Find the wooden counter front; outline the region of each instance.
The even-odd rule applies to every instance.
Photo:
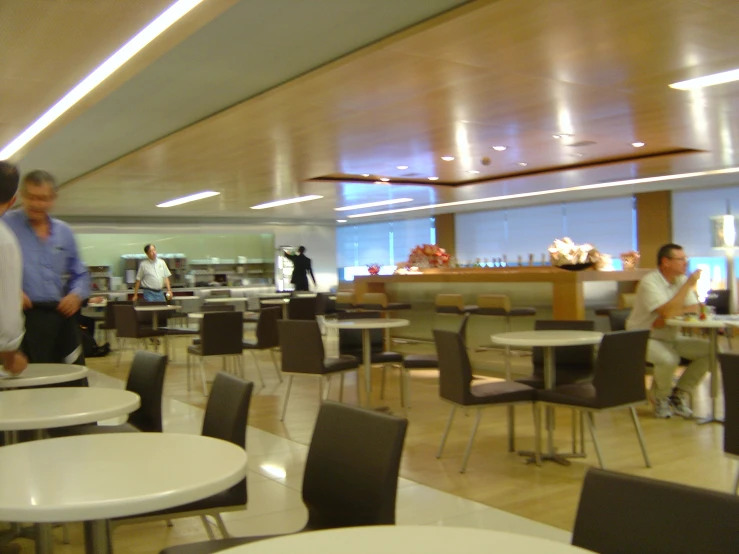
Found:
[[[454,284],[475,283],[552,283],[552,305],[553,319],[563,320],[576,319],[585,319],[585,304],[584,283],[597,281],[618,283],[620,292],[633,292],[638,281],[651,270],[645,269],[622,271],[569,271],[553,267],[512,267],[508,268],[469,268],[447,269],[428,269],[419,274],[382,276],[360,276],[355,278],[354,283],[355,298],[359,301],[365,292],[386,292],[385,284],[444,283]],[[451,289],[447,292],[462,292]]]

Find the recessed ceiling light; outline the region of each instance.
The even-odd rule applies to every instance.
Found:
[[[220,194],[219,192],[211,191],[204,191],[176,199],[174,199],[157,205],[157,207],[165,208],[171,207],[187,203],[215,196]]]
[[[739,69],[735,69],[727,71],[687,80],[670,84],[668,87],[681,90],[688,90],[706,87],[733,82],[739,80]]]
[[[643,142],[633,142],[631,145],[636,148],[639,148],[645,146],[645,143]]]
[[[299,203],[318,199],[323,198],[323,196],[317,195],[306,195],[308,196],[297,197],[289,199],[279,200],[271,202],[265,203],[251,207],[251,209],[264,209],[282,206],[291,204],[295,203]]]
[[[335,221],[337,221],[337,223],[345,223],[348,221],[344,219],[340,219]]]
[[[551,136],[555,139],[557,139],[568,138],[573,136],[572,134],[562,133],[558,133],[560,134],[555,134]]]
[[[440,158],[444,161],[453,161],[455,158],[452,156],[443,156]]]
[[[508,148],[505,146],[493,146],[492,148],[496,151],[504,151]]]
[[[526,162],[518,162],[517,166],[518,165],[524,167],[525,167],[529,164]]]
[[[388,178],[380,178],[380,181],[384,182],[388,182],[391,180]]]
[[[409,166],[405,165],[400,165],[395,167],[400,170],[405,170],[409,168]]]
[[[481,172],[477,170],[468,170],[467,173],[472,174],[478,174]]]
[[[428,177],[428,180],[435,181],[439,179],[439,177],[437,176],[431,176],[433,177]]]
[[[11,142],[0,151],[0,160],[6,160],[16,153],[73,106],[77,103],[146,46],[180,19],[202,2],[202,0],[178,0],[108,58]]]
[[[374,184],[380,185],[384,185],[388,183],[381,181],[375,181]]]
[[[369,177],[370,175],[371,174],[364,173],[360,175],[364,176],[362,177]]]
[[[563,135],[555,134],[551,136],[555,139],[559,139],[563,137],[561,136]]]
[[[335,211],[343,211],[366,208],[371,207],[381,206],[414,201],[412,198],[398,198],[396,199],[389,199],[389,200],[373,202],[335,208]]]

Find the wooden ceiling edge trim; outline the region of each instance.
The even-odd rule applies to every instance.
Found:
[[[264,218],[246,219],[242,217],[226,216],[222,217],[214,216],[171,216],[167,217],[157,216],[92,216],[56,213],[52,215],[70,225],[83,225],[109,227],[116,227],[120,226],[123,231],[127,232],[132,228],[140,225],[163,227],[183,225],[193,225],[192,232],[202,232],[202,226],[215,226],[220,225],[230,227],[268,226],[273,227],[300,226],[333,227],[337,226],[335,220],[277,220]]]
[[[609,158],[582,162],[565,166],[553,166],[529,170],[499,174],[493,177],[459,181],[432,181],[417,179],[392,179],[382,185],[419,185],[432,186],[441,185],[455,188],[470,185],[489,183],[516,178],[547,174],[553,174],[566,171],[607,166],[661,157],[685,155],[690,154],[705,153],[707,151],[689,148],[676,148],[672,149],[609,159]],[[378,179],[348,178],[328,175],[309,179],[305,182],[339,182],[363,184],[375,184]]]

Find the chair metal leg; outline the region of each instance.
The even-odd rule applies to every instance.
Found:
[[[220,514],[215,514],[213,517],[218,525],[218,529],[221,533],[224,539],[230,539],[231,535],[226,528],[226,524]]]
[[[344,372],[340,372],[340,385],[339,398],[339,402],[343,402],[344,386]]]
[[[515,406],[510,404],[507,408],[508,435],[509,448],[509,452],[515,452]]]
[[[572,435],[572,451],[573,453],[577,452],[577,424],[578,410],[572,409],[572,423],[571,427]]]
[[[592,412],[588,412],[586,420],[588,424],[588,426],[593,442],[594,447],[601,469],[605,469],[604,464],[602,458],[600,447],[597,437],[595,427],[594,416]]]
[[[285,416],[293,379],[294,375],[288,375],[288,383],[286,388],[285,397],[283,404],[282,412],[281,414],[280,421],[284,421]]]
[[[201,382],[203,389],[203,394],[208,397],[207,386],[205,368],[205,360],[204,356],[200,356],[200,370]]]
[[[280,383],[284,382],[283,381],[282,372],[277,360],[274,349],[270,349],[270,354],[275,367],[275,370],[278,377]]]
[[[67,523],[64,523],[60,526],[62,526],[63,538],[63,544],[67,545],[70,544],[70,538],[69,527]]]
[[[255,365],[261,384],[262,388],[263,387],[265,386],[265,382],[259,366],[255,350],[251,350]]]
[[[122,354],[126,339],[124,338],[119,338],[118,340],[117,357],[116,368],[120,367],[120,363],[122,356]]]
[[[475,436],[477,432],[481,418],[482,410],[481,408],[477,408],[475,420],[465,451],[461,468],[459,473],[465,473],[468,461]]]
[[[535,464],[540,467],[542,465],[541,462],[541,413],[540,406],[536,403],[532,403],[532,407],[534,419],[535,434],[534,457]]]
[[[173,527],[173,520],[169,519],[167,519],[166,522],[167,527]]]
[[[632,405],[629,409],[634,425],[640,445],[646,467],[650,469],[651,464],[648,456],[642,430],[638,416],[634,407]]]
[[[584,456],[586,455],[585,432],[585,419],[584,421],[585,416],[584,412],[580,412],[579,417],[580,423],[579,428],[580,426],[580,453]]]
[[[207,519],[205,515],[201,515],[200,518],[203,525],[208,536],[209,540],[215,540],[215,535],[212,530],[210,524]]]
[[[739,488],[739,470],[738,470],[735,478],[734,483],[733,491],[735,495],[738,494]]]
[[[408,385],[409,376],[405,368],[401,366],[399,370],[399,382],[400,396],[401,406],[407,410],[409,408]]]
[[[318,388],[319,395],[319,399],[318,397],[319,402],[319,406],[324,400],[324,378],[323,376],[319,376],[319,390]]]
[[[186,355],[186,364],[187,372],[186,370],[187,380],[187,391],[189,392],[191,389],[191,356],[189,352]]]
[[[326,399],[330,398],[330,394],[332,381],[332,375],[330,374],[326,376],[326,388],[325,399]]]
[[[452,423],[457,407],[456,405],[453,405],[445,428],[439,448],[436,455],[436,458],[441,458],[447,437],[451,427]]]
[[[385,386],[386,382],[387,365],[385,363],[382,368],[381,379],[380,399],[384,399]]]

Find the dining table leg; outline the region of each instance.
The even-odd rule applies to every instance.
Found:
[[[716,415],[718,400],[718,390],[719,382],[717,357],[718,349],[718,328],[708,328],[709,334],[709,369],[711,381],[710,387],[711,405],[709,416],[698,421],[699,424],[714,423],[724,424],[723,420],[717,418]]]
[[[35,523],[35,550],[36,554],[51,554],[53,551],[53,546],[52,523]]]
[[[111,527],[109,520],[84,521],[84,530],[85,554],[112,554]]]
[[[366,403],[369,408],[371,401],[372,378],[371,371],[371,352],[370,329],[362,329],[362,341],[363,363],[365,378],[365,385]]]

